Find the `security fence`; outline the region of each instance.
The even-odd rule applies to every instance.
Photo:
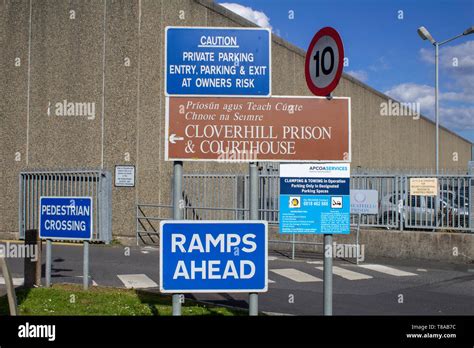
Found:
[[[112,221],[112,203],[111,199],[112,189],[112,180],[110,172],[99,170],[81,170],[47,171],[38,170],[36,171],[24,171],[19,174],[19,224],[20,238],[25,239],[25,231],[30,230],[38,230],[39,216],[39,202],[41,196],[72,197],[92,197],[93,215],[93,241],[102,241],[107,243],[112,240],[111,219]]]
[[[434,230],[474,232],[474,206],[472,200],[474,192],[474,177],[470,175],[443,175],[421,174],[412,175],[400,174],[396,175],[358,173],[351,175],[351,189],[370,189],[378,191],[378,215],[361,215],[360,226],[401,230],[412,229],[433,231]],[[249,177],[243,174],[184,174],[183,205],[185,219],[194,220],[237,220],[248,219],[249,215],[248,203]],[[259,174],[259,218],[273,224],[279,224],[279,179],[278,169],[271,167],[264,167]],[[172,205],[137,205],[137,238],[144,235],[153,236],[158,234],[158,225],[153,221],[172,218]],[[438,177],[438,196],[416,196],[410,194],[410,178]],[[352,215],[351,225],[356,225],[358,216]]]
[[[403,202],[403,208],[401,216],[405,227],[409,228],[424,229],[437,229],[467,231],[474,231],[473,208],[472,199],[474,191],[474,180],[473,176],[464,175],[450,176],[437,176],[438,180],[438,196],[419,196],[411,195],[409,189],[409,183],[410,179],[420,177],[419,175],[410,175],[405,178],[404,185],[403,196],[397,196],[398,201]],[[383,202],[387,204],[382,204],[382,209],[391,210],[391,204],[387,201],[394,200],[395,196],[392,195],[389,199]]]

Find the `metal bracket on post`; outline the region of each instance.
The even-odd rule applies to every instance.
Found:
[[[173,182],[173,220],[182,220],[183,218],[181,204],[183,197],[182,198],[183,178],[183,162],[179,161],[174,161]],[[172,316],[181,316],[182,312],[181,295],[179,294],[172,294]]]
[[[323,267],[324,283],[323,293],[324,301],[324,316],[332,316],[332,293],[333,289],[332,284],[333,261],[332,242],[333,238],[332,234],[324,234],[324,263]]]
[[[250,220],[258,220],[258,195],[259,181],[257,163],[252,161],[249,165],[249,200]],[[249,316],[258,316],[258,293],[249,293]]]

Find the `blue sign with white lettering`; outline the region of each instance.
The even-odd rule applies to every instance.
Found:
[[[93,231],[93,222],[92,218],[93,214],[92,197],[40,197],[39,226],[39,234],[41,239],[72,240],[88,240],[92,239]]]
[[[263,221],[195,221],[173,220],[171,221],[162,221],[160,225],[160,291],[166,293],[215,292],[267,292],[267,223]]]
[[[322,164],[280,164],[280,233],[297,234],[350,234],[350,171],[349,164],[342,163]]]
[[[193,27],[166,27],[165,95],[181,96],[244,96],[265,97],[271,95],[271,33],[269,29],[259,28],[215,28]]]

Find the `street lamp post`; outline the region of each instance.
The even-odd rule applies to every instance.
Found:
[[[451,38],[441,42],[436,42],[427,29],[423,26],[420,26],[417,31],[419,36],[424,40],[429,40],[431,44],[435,45],[435,112],[436,134],[436,149],[435,153],[436,159],[436,175],[438,178],[439,172],[439,46],[454,40],[462,36],[468,35],[474,33],[474,26],[467,28],[463,33]],[[439,194],[437,194],[435,204],[435,229],[438,225],[438,217],[440,206]]]
[[[438,99],[439,87],[439,46],[454,40],[460,37],[468,35],[474,33],[474,26],[467,28],[463,33],[451,38],[444,41],[440,42],[435,41],[434,39],[425,27],[421,26],[417,31],[420,37],[424,40],[429,40],[435,47],[435,111],[436,133],[436,175],[440,174],[439,173],[439,103]]]

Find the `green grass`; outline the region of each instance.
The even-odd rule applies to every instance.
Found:
[[[145,291],[100,287],[91,287],[88,291],[84,291],[81,286],[62,284],[47,288],[17,289],[17,298],[20,315],[101,315],[124,316],[149,316],[154,315],[163,316],[172,315],[171,297]],[[246,311],[201,304],[187,299],[182,308],[182,315],[215,315],[224,316],[247,315]],[[6,295],[0,298],[0,315],[8,315],[8,302]]]

